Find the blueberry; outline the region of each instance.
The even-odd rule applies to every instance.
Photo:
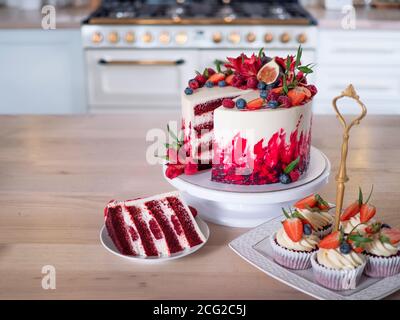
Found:
[[[257,89],[264,90],[265,90],[267,86],[265,83],[266,82],[261,82],[263,81],[259,82],[257,86],[259,88]]]
[[[303,233],[306,235],[311,235],[312,233],[312,229],[310,225],[311,224],[304,224],[303,229]]]
[[[269,101],[267,105],[269,105],[267,106],[273,109],[276,109],[279,105],[280,104],[276,101],[274,100],[270,100],[272,101]]]
[[[280,182],[283,184],[288,184],[292,182],[290,176],[288,174],[282,173],[279,177]]]
[[[218,86],[221,87],[225,87],[226,86],[226,82],[223,80],[222,80],[218,82]]]
[[[185,88],[184,92],[186,95],[190,95],[194,92],[193,91],[190,87],[186,87],[188,88]]]
[[[205,84],[206,87],[211,88],[214,86],[213,82],[209,81],[208,80]]]
[[[351,252],[352,248],[349,243],[346,242],[342,242],[340,246],[340,252],[344,254],[349,254]]]
[[[245,108],[247,103],[246,104],[246,100],[245,100],[241,98],[237,100],[236,103],[236,107],[239,109],[243,109]]]
[[[261,90],[260,93],[260,97],[264,99],[266,99],[268,95],[268,92],[265,90]]]
[[[385,223],[384,222],[381,226],[381,228],[386,228],[390,229],[391,227],[391,226]]]

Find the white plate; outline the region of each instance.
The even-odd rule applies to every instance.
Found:
[[[281,215],[281,208],[291,206],[297,201],[312,193],[316,192],[328,182],[330,173],[331,166],[327,157],[319,150],[313,147],[311,150],[311,159],[309,169],[305,175],[298,181],[289,185],[284,185],[280,183],[260,186],[242,186],[220,183],[211,181],[211,174],[210,170],[191,176],[180,176],[173,179],[166,178],[168,182],[182,192],[182,196],[188,204],[196,208],[202,218],[213,223],[235,227],[254,227],[273,218]],[[165,177],[165,166],[164,169],[163,167]]]
[[[302,270],[295,270],[287,269],[273,261],[272,250],[269,243],[269,237],[277,230],[281,227],[281,217],[275,219],[263,224],[232,241],[229,245],[239,256],[263,272],[276,279],[300,291],[318,299],[351,300],[358,300],[365,299],[370,300],[377,299],[381,299],[395,292],[400,289],[400,274],[391,277],[383,278],[371,278],[363,275],[356,289],[350,290],[335,291],[324,287],[315,282],[312,269]]]
[[[189,249],[187,249],[181,252],[175,253],[170,256],[166,257],[153,257],[133,256],[129,256],[121,254],[117,249],[108,234],[107,230],[105,226],[103,226],[100,232],[100,240],[103,246],[110,252],[118,256],[132,261],[139,262],[153,263],[158,262],[163,262],[172,260],[184,257],[195,252],[201,248],[208,240],[210,233],[208,225],[198,216],[195,219],[199,227],[205,238],[205,240],[203,243]]]

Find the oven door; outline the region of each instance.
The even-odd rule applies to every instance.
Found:
[[[94,112],[112,112],[167,108],[180,109],[180,96],[183,89],[187,86],[187,82],[193,75],[198,66],[198,51],[194,50],[102,50],[87,50],[86,55],[88,71],[88,89],[89,111]]]

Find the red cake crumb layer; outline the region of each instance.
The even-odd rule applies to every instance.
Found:
[[[179,252],[195,245],[203,243],[205,239],[198,227],[189,208],[182,201],[178,192],[173,192],[156,197],[153,197],[135,200],[130,200],[122,202],[114,201],[110,202],[105,209],[105,224],[109,235],[119,252],[125,255],[164,256]]]
[[[311,130],[305,134],[302,132],[298,135],[298,128],[290,134],[289,142],[286,142],[286,132],[282,129],[271,137],[264,148],[264,138],[252,146],[247,145],[247,140],[238,135],[234,138],[229,146],[222,148],[214,143],[214,156],[212,172],[212,180],[224,183],[246,185],[257,185],[275,183],[279,181],[279,177],[283,172],[287,165],[299,157],[300,161],[296,169],[301,174],[307,170],[310,158],[311,136]],[[238,153],[244,157],[237,157]],[[240,160],[247,159],[247,161]]]
[[[201,115],[208,112],[213,111],[217,108],[222,105],[222,101],[226,98],[221,98],[219,99],[211,100],[204,103],[200,104],[194,106],[194,115],[197,116]],[[225,97],[228,99],[233,99],[237,96],[233,97]]]
[[[198,125],[194,127],[194,131],[196,132],[196,136],[197,138],[201,138],[204,134],[208,133],[213,130],[214,126],[214,124],[211,120],[210,122],[208,122]]]

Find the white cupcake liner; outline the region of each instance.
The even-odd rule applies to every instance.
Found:
[[[314,231],[315,234],[321,239],[322,239],[327,235],[331,233],[333,229],[333,225],[332,223],[329,227],[322,230],[320,230]]]
[[[325,287],[334,290],[344,290],[355,289],[361,277],[363,272],[366,265],[367,260],[361,265],[354,269],[345,269],[339,270],[326,267],[318,263],[317,258],[317,252],[314,252],[311,257],[311,262],[315,279],[319,283]]]
[[[273,233],[270,237],[270,242],[272,249],[273,253],[274,261],[283,266],[290,269],[294,269],[298,270],[311,268],[311,256],[314,251],[307,252],[290,250],[283,247],[276,243],[276,233]]]
[[[387,277],[395,275],[400,273],[400,255],[392,256],[391,257],[375,256],[365,254],[364,256],[368,258],[368,261],[365,268],[364,272],[367,276],[376,278],[383,277]]]

